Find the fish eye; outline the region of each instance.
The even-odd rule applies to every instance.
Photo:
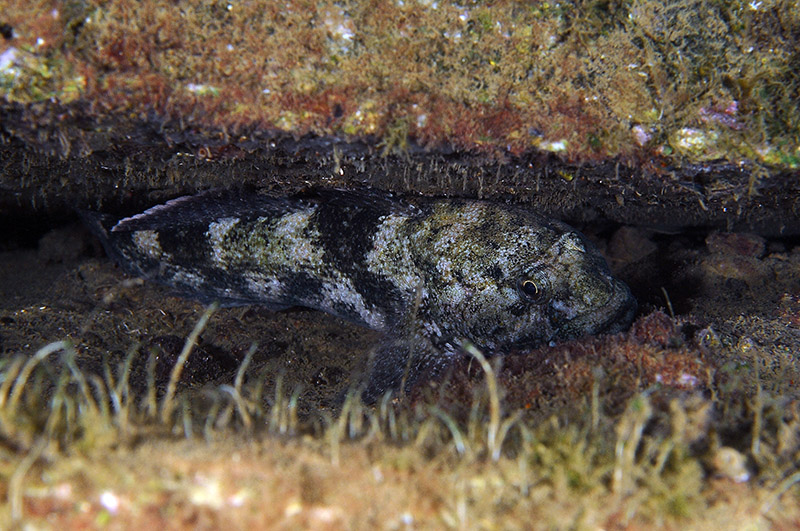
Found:
[[[540,302],[545,298],[547,289],[546,283],[543,279],[525,278],[518,281],[518,290],[523,299],[533,302]]]

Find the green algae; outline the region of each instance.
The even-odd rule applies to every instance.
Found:
[[[7,53],[8,65],[0,71],[0,92],[8,102],[28,104],[51,100],[66,104],[76,100],[81,97],[85,89],[86,80],[83,76],[74,74],[72,66],[59,55],[55,54],[42,54],[31,48],[26,47],[21,49],[14,49]]]
[[[206,126],[277,128],[298,135],[309,133],[377,137],[386,146],[401,146],[410,141],[433,146],[447,144],[480,151],[521,153],[542,144],[567,143],[560,155],[569,160],[594,160],[616,156],[640,158],[667,157],[690,162],[722,158],[733,161],[750,160],[780,168],[796,168],[800,150],[798,123],[798,4],[789,0],[718,2],[703,0],[640,1],[502,2],[487,6],[416,2],[373,4],[361,2],[323,2],[276,7],[222,2],[150,2],[146,10],[131,1],[81,3],[53,17],[62,33],[46,53],[32,52],[30,82],[3,86],[6,100],[31,102],[50,97],[98,99],[113,108],[156,108],[169,115],[196,114],[202,108]],[[6,46],[35,42],[41,27],[30,23],[53,9],[49,3],[23,9],[9,0],[0,4],[15,35]],[[713,149],[675,149],[674,138],[689,128],[715,137]]]
[[[46,346],[27,362],[18,359],[0,369],[0,413],[1,453],[7,457],[0,469],[0,482],[10,501],[0,513],[5,526],[27,522],[73,524],[88,516],[98,522],[133,525],[143,517],[190,523],[198,507],[207,507],[234,527],[292,517],[310,507],[336,507],[340,518],[359,528],[366,526],[361,505],[340,494],[367,488],[381,501],[369,509],[388,518],[396,511],[408,511],[422,526],[550,526],[570,521],[584,525],[686,526],[788,523],[797,517],[797,479],[792,474],[797,440],[786,446],[787,436],[797,438],[798,420],[770,398],[762,398],[756,411],[737,398],[738,389],[720,390],[712,401],[697,395],[676,396],[665,404],[650,390],[631,396],[621,415],[603,416],[593,425],[588,407],[580,407],[567,417],[555,414],[543,422],[505,404],[490,364],[477,352],[486,375],[486,388],[476,387],[468,417],[428,398],[410,407],[385,398],[376,409],[365,408],[350,394],[340,411],[323,411],[316,417],[298,416],[298,393],[287,396],[279,380],[273,399],[265,397],[258,378],[243,380],[241,369],[232,382],[201,391],[183,390],[180,395],[165,395],[154,408],[128,384],[125,363],[96,378],[73,366],[75,347],[65,341]],[[757,452],[720,446],[719,437],[736,425],[746,424],[755,415],[766,419],[752,435],[760,444]],[[721,492],[734,488],[753,502],[721,497]],[[532,510],[539,516],[534,524],[528,520]],[[744,456],[757,461],[757,470]]]

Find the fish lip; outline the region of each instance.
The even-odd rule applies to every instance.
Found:
[[[608,278],[613,287],[613,294],[603,306],[594,310],[575,317],[557,329],[550,340],[561,340],[578,338],[585,335],[612,334],[626,330],[632,322],[637,309],[638,305],[629,288],[624,282],[613,278]]]

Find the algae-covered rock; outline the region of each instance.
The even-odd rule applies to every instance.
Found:
[[[169,197],[206,188],[247,185],[296,191],[308,186],[373,187],[405,192],[507,199],[530,203],[549,214],[584,222],[599,218],[635,225],[648,223],[672,229],[700,225],[788,234],[797,231],[798,109],[800,82],[796,61],[799,10],[794,2],[628,2],[504,3],[487,6],[411,2],[385,5],[335,2],[299,7],[229,2],[67,2],[0,1],[0,109],[2,168],[0,205],[7,218],[45,212],[61,218],[72,208],[108,204],[136,209]]]

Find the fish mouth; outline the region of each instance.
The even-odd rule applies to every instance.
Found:
[[[611,277],[609,281],[612,287],[612,294],[608,301],[602,306],[592,311],[583,313],[575,317],[557,329],[550,340],[562,340],[578,338],[585,335],[612,334],[626,330],[632,322],[638,305],[629,288],[625,283]]]

